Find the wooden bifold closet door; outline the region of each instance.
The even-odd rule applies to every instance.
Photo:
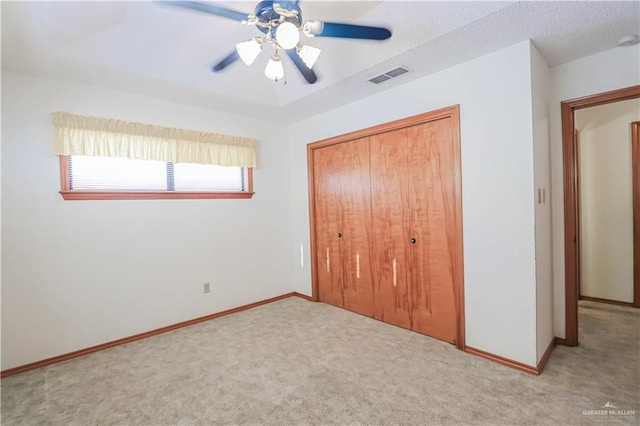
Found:
[[[317,276],[320,300],[337,306],[344,307],[364,315],[371,316],[373,312],[373,290],[370,284],[371,278],[369,259],[369,220],[371,213],[369,190],[369,144],[367,139],[359,139],[323,148],[318,150],[314,156],[314,169],[317,173],[316,186],[316,244],[323,252],[316,252],[317,264]]]
[[[459,109],[455,106],[311,144],[309,150],[314,297],[318,300],[446,341],[463,348],[464,342],[460,168]]]

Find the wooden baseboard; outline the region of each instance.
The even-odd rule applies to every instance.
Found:
[[[554,340],[557,347],[557,345],[570,346],[565,338],[564,338],[555,337]]]
[[[185,327],[246,310],[291,297],[298,297],[308,301],[315,301],[312,297],[296,292],[286,294],[252,303],[205,316],[182,322],[120,339],[76,351],[42,360],[5,370],[0,372],[0,378],[2,378],[65,361],[114,347]],[[474,348],[468,346],[464,347],[465,352],[485,358],[503,365],[536,375],[540,374],[549,358],[556,344],[565,344],[564,339],[556,338],[550,344],[538,365],[534,367]]]
[[[0,372],[0,378],[2,378],[61,362],[107,349],[160,334],[228,315],[291,297],[299,297],[308,300],[312,300],[310,297],[296,292],[293,292],[252,303],[194,319],[167,326],[146,332],[127,337],[68,353],[16,367],[9,369]]]
[[[630,302],[626,302],[613,300],[594,297],[586,296],[581,296],[583,295],[579,296],[579,300],[591,301],[594,302],[610,304],[615,305],[638,308],[634,303]]]
[[[536,368],[537,370],[537,375],[541,374],[557,344],[556,337],[554,337],[549,344],[542,357],[538,363]]]
[[[520,370],[530,374],[539,375],[541,374],[557,344],[561,344],[565,340],[555,337],[551,341],[548,346],[536,367],[535,367],[522,363],[471,347],[466,347],[465,352],[467,352],[482,357],[506,366]]]
[[[307,301],[316,302],[312,296],[310,296],[297,292],[293,292],[293,296],[294,296],[307,300]]]
[[[465,352],[485,358],[497,363],[513,368],[520,370],[527,373],[535,375],[539,375],[538,368],[506,358],[487,352],[467,346],[465,349]]]

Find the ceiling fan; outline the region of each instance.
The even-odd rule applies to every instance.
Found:
[[[255,25],[264,35],[237,43],[234,50],[210,69],[214,72],[219,72],[239,59],[247,65],[251,65],[260,53],[265,45],[272,45],[274,51],[265,69],[265,76],[277,82],[284,77],[284,69],[279,52],[284,51],[309,84],[314,84],[318,78],[312,69],[321,51],[315,47],[303,44],[300,40],[300,33],[307,37],[326,37],[374,40],[385,40],[392,36],[388,28],[312,20],[303,22],[298,0],[261,1],[256,5],[254,14],[247,14],[209,3],[190,1],[155,0],[159,3],[168,4],[198,11],[234,20],[247,25]]]

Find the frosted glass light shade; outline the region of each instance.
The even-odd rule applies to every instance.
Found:
[[[302,29],[306,36],[310,37],[314,37],[315,35],[320,34],[323,30],[324,24],[320,21],[315,20],[311,21],[308,21],[304,23]]]
[[[278,55],[274,54],[270,59],[265,69],[265,76],[270,79],[277,81],[284,77],[284,71],[282,61]]]
[[[321,52],[321,49],[312,46],[302,45],[298,50],[298,54],[302,60],[309,69],[312,69],[319,56]]]
[[[296,47],[299,41],[300,37],[298,29],[293,23],[289,22],[285,22],[280,24],[276,30],[276,40],[279,46],[283,49],[288,50]]]
[[[236,49],[238,54],[243,62],[247,65],[251,65],[255,60],[259,54],[262,50],[262,47],[260,43],[254,39],[246,41],[236,44]]]

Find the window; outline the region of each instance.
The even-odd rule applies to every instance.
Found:
[[[129,199],[240,198],[251,198],[253,194],[252,183],[252,169],[257,163],[257,141],[251,138],[169,127],[102,117],[84,116],[59,111],[52,113],[54,132],[54,150],[60,157],[61,183],[61,195],[68,200]]]
[[[242,167],[230,167],[205,164],[177,163],[147,160],[94,156],[60,155],[62,197],[67,200],[143,199],[251,198],[253,194],[252,183],[252,168]]]

